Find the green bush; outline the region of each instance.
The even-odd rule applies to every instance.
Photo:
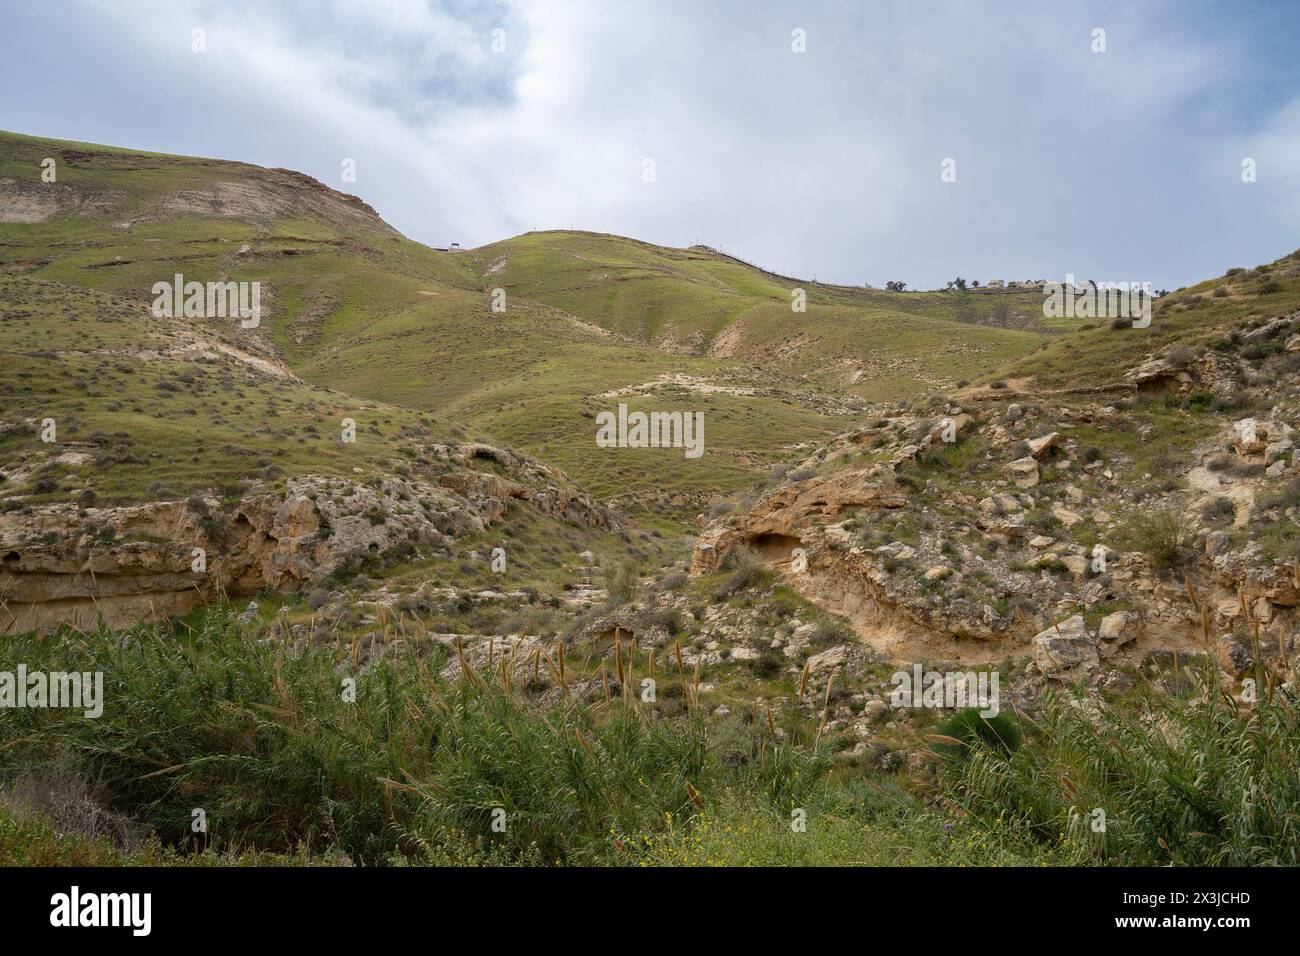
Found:
[[[974,748],[986,748],[1006,755],[1019,749],[1022,742],[1022,734],[1016,721],[1009,714],[1001,713],[988,717],[981,716],[981,709],[973,707],[961,710],[940,724],[934,733],[938,735],[953,738],[961,743],[955,744],[940,742],[933,744],[933,749],[942,755],[964,757]]]
[[[821,785],[828,762],[823,752],[780,742],[754,727],[749,759],[727,768],[709,748],[702,715],[656,720],[631,701],[589,706],[570,696],[544,710],[533,700],[485,680],[440,681],[441,647],[404,646],[355,672],[348,647],[291,648],[272,631],[239,624],[225,607],[204,615],[184,637],[166,626],[9,638],[0,648],[0,669],[102,671],[105,709],[97,719],[68,709],[6,708],[0,716],[0,792],[31,774],[74,776],[93,782],[105,819],[129,819],[175,852],[331,853],[365,864],[412,860],[572,863],[620,861],[617,833],[653,832],[669,818],[686,821],[712,799],[739,790],[790,805]],[[193,810],[203,809],[209,832],[197,837],[191,830]],[[344,678],[355,679],[355,701],[344,699]],[[492,828],[502,810],[506,829]]]
[[[435,679],[439,657],[408,652],[353,674],[330,647],[291,653],[278,641],[260,641],[220,614],[187,641],[155,628],[136,628],[124,641],[107,631],[48,640],[17,638],[6,642],[4,657],[26,662],[29,668],[99,670],[105,677],[103,716],[88,720],[80,711],[17,709],[0,711],[0,738],[21,744],[0,750],[0,775],[9,776],[53,763],[76,765],[86,779],[97,781],[110,810],[141,820],[167,844],[193,847],[192,810],[202,808],[209,821],[208,839],[218,847],[279,852],[336,846],[354,860],[372,863],[419,847],[429,828],[455,829],[518,854],[538,851],[548,859],[568,859],[600,849],[611,825],[643,825],[666,810],[687,814],[691,808],[684,781],[704,786],[706,755],[700,730],[693,723],[651,723],[621,707],[599,722],[575,704],[553,709],[545,718],[501,690],[466,682],[443,690]],[[489,822],[496,806],[507,812],[507,833],[495,835]],[[356,702],[346,702],[341,693],[343,677],[356,677]]]

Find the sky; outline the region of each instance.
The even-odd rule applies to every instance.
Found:
[[[783,3],[657,0],[372,0],[0,0],[0,128],[36,135],[295,168],[364,199],[405,235],[433,245],[479,245],[537,229],[574,228],[619,234],[671,246],[705,243],[784,274],[830,282],[939,288],[951,279],[1085,278],[1147,282],[1170,289],[1287,254],[1300,244],[1300,1],[1066,3],[916,0]],[[355,182],[343,181],[345,160],[355,161]]]

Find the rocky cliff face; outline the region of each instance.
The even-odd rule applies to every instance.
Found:
[[[1243,418],[1208,406],[1214,391],[1223,388],[1224,357],[1207,355],[1174,362],[1148,358],[1132,381],[1132,398],[1105,405],[1083,401],[1009,402],[986,394],[963,404],[940,403],[921,413],[905,407],[889,409],[876,425],[844,435],[806,460],[748,508],[707,525],[693,556],[693,575],[716,573],[740,550],[766,563],[803,596],[849,622],[861,640],[897,661],[954,660],[972,664],[1027,656],[1041,675],[1065,678],[1098,677],[1111,665],[1169,651],[1215,653],[1233,677],[1253,654],[1288,660],[1300,601],[1300,565],[1291,546],[1300,486],[1300,469],[1292,458],[1292,422],[1300,411],[1284,392],[1256,394],[1257,414]],[[1158,399],[1141,396],[1145,374],[1158,368],[1169,390]]]
[[[66,504],[0,514],[0,633],[44,630],[65,622],[84,629],[100,618],[113,627],[185,612],[225,594],[233,596],[268,589],[287,593],[326,578],[355,560],[423,545],[444,546],[460,535],[482,530],[503,519],[512,500],[559,519],[594,528],[617,528],[613,514],[549,468],[506,449],[477,445],[440,445],[432,450],[454,467],[436,479],[392,476],[363,482],[316,476],[290,478],[283,490],[250,494],[229,505],[204,496],[115,508],[81,508]],[[473,464],[491,459],[510,476],[474,471]]]

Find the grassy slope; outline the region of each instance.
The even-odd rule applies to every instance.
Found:
[[[1148,353],[1159,354],[1179,345],[1198,352],[1227,331],[1252,322],[1287,315],[1300,310],[1300,251],[1255,268],[1232,270],[1232,274],[1207,280],[1158,299],[1154,305],[1151,325],[1145,329],[1114,329],[1108,320],[1080,321],[1093,328],[1080,328],[1075,334],[1042,344],[1036,350],[1012,360],[986,379],[1033,379],[1043,388],[1083,388],[1116,381],[1124,371],[1139,364]]]
[[[92,490],[99,505],[213,490],[236,496],[251,480],[307,473],[347,476],[383,470],[405,445],[447,437],[447,429],[424,414],[354,398],[314,386],[269,377],[233,360],[182,361],[158,357],[160,351],[179,345],[166,319],[160,322],[114,296],[28,277],[0,275],[0,398],[5,421],[54,419],[58,443],[43,444],[38,430],[19,429],[0,437],[0,459],[9,478],[2,487],[5,494],[24,494],[26,504],[72,499]],[[357,443],[343,444],[340,425],[346,416],[357,421]],[[54,457],[68,451],[93,456],[83,465],[60,463]]]
[[[27,276],[108,293],[135,307],[147,307],[152,284],[182,271],[188,279],[261,280],[265,317],[256,334],[220,320],[205,331],[239,348],[255,343],[311,382],[359,397],[445,415],[553,461],[600,495],[648,491],[716,493],[744,488],[755,471],[787,457],[795,443],[817,441],[850,424],[806,396],[843,389],[869,399],[889,398],[969,377],[1033,346],[1040,336],[951,321],[960,312],[987,308],[980,297],[919,293],[902,295],[808,284],[809,310],[797,316],[790,311],[788,282],[709,251],[667,249],[613,237],[571,233],[531,234],[461,254],[441,253],[398,236],[374,216],[324,217],[315,208],[241,211],[235,203],[173,209],[175,196],[209,192],[220,184],[278,182],[276,173],[250,166],[0,134],[0,177],[35,184],[45,155],[59,158],[59,188],[105,204],[32,223],[0,223],[0,268],[22,269]],[[665,394],[630,400],[634,408],[706,411],[708,454],[693,462],[672,451],[624,450],[593,456],[595,412],[616,405],[601,393],[652,381],[668,371],[764,390],[760,396]],[[498,285],[509,292],[507,312],[493,313],[489,294]],[[55,335],[63,321],[56,312],[41,318]]]
[[[1041,314],[1041,297],[1031,293],[991,296],[942,292],[902,294],[837,286],[775,276],[703,248],[671,249],[620,237],[574,232],[531,233],[468,252],[489,281],[515,294],[541,301],[639,341],[664,343],[676,348],[761,363],[788,372],[810,375],[868,399],[883,400],[913,394],[919,389],[949,384],[1029,350],[1043,335],[979,325],[999,301],[1026,315]],[[799,314],[791,310],[792,289],[804,289],[808,310]],[[850,372],[859,367],[871,372],[861,382],[850,383]]]
[[[289,196],[298,205],[269,212],[217,205],[196,216],[167,208],[171,200],[233,182],[283,184],[284,174],[241,164],[160,155],[0,134],[0,177],[35,185],[44,155],[60,158],[58,189],[103,206],[63,212],[41,223],[0,223],[0,270],[8,271],[0,344],[8,358],[0,383],[24,417],[72,416],[63,438],[122,433],[146,446],[144,468],[117,470],[103,482],[112,497],[142,494],[151,481],[188,489],[210,474],[223,483],[274,464],[289,472],[350,467],[330,441],[340,417],[373,412],[395,429],[420,427],[416,413],[433,412],[552,461],[598,495],[730,493],[751,485],[754,474],[855,423],[816,400],[842,393],[880,400],[943,388],[968,377],[1036,378],[1046,387],[1091,386],[1170,344],[1208,339],[1227,323],[1294,310],[1300,299],[1290,260],[1182,291],[1159,301],[1151,329],[1114,331],[1106,324],[1065,335],[988,327],[991,310],[1038,315],[1038,294],[897,293],[806,283],[808,312],[791,312],[790,281],[705,249],[671,249],[613,236],[566,232],[533,233],[458,254],[442,253],[400,237],[366,209],[323,214],[315,201],[331,192],[320,186]],[[254,333],[222,319],[206,323],[204,336],[282,362],[309,383],[290,387],[222,365],[151,366],[135,377],[113,367],[138,364],[130,355],[109,360],[103,349],[131,350],[198,320],[180,320],[169,331],[147,315],[151,285],[181,270],[188,278],[261,280],[266,317]],[[693,461],[673,450],[594,449],[594,415],[624,400],[635,409],[705,411],[707,454]],[[652,382],[669,372],[759,391],[755,396],[658,388],[620,399],[607,393]],[[266,410],[273,393],[287,400],[289,421],[273,423]],[[500,286],[508,295],[505,313],[491,311],[491,290]],[[246,381],[247,400],[228,394],[232,376]],[[1257,293],[1268,279],[1278,280],[1278,292]],[[199,381],[164,384],[183,373]]]
[[[719,363],[672,358],[638,345],[615,342],[540,304],[515,299],[505,314],[494,313],[468,258],[441,253],[391,234],[377,218],[371,224],[273,216],[152,216],[174,193],[262,175],[251,167],[6,136],[0,137],[0,177],[36,181],[41,157],[74,151],[74,159],[59,164],[59,185],[83,195],[112,198],[113,209],[55,216],[44,222],[0,224],[0,268],[60,284],[64,297],[28,318],[38,322],[43,337],[66,338],[80,315],[95,310],[76,298],[82,288],[104,293],[141,321],[122,325],[118,347],[142,345],[152,284],[181,271],[187,279],[260,281],[263,285],[264,322],[255,333],[216,319],[203,332],[232,346],[277,356],[308,380],[345,393],[421,411],[438,410],[533,452],[559,443],[569,450],[555,459],[575,469],[575,478],[615,491],[625,489],[626,459],[584,454],[594,445],[594,422],[584,404],[591,392],[641,383],[670,368],[711,375]],[[642,455],[632,474],[632,486],[718,489],[740,486],[748,477],[738,449],[752,444],[774,456],[793,436],[821,437],[835,430],[822,416],[763,399],[737,411],[743,428],[719,420],[708,436],[721,453],[697,468],[685,469],[680,456]],[[27,326],[14,322],[6,348],[27,352],[36,342]],[[52,381],[36,369],[30,413],[49,405],[43,386]],[[770,417],[788,422],[789,428],[769,441],[760,424]]]
[[[230,322],[154,318],[149,312],[151,285],[180,271],[196,279],[262,278],[275,271],[236,257],[240,242],[265,242],[267,250],[302,249],[304,255],[265,260],[272,263],[308,262],[317,243],[339,241],[340,233],[325,222],[278,218],[259,223],[207,217],[150,218],[162,199],[180,192],[208,188],[219,174],[258,175],[254,167],[7,135],[0,136],[0,178],[38,182],[42,157],[59,159],[57,188],[65,194],[104,198],[111,208],[56,215],[46,221],[0,223],[0,392],[6,420],[54,417],[60,443],[97,455],[87,470],[47,464],[39,472],[58,486],[27,499],[30,503],[65,498],[91,487],[102,503],[211,489],[236,494],[247,478],[300,473],[352,474],[377,467],[396,455],[404,439],[448,437],[427,415],[265,375],[234,359],[187,361],[165,354],[193,340],[193,333],[242,351],[274,358],[259,335]],[[0,455],[12,469],[44,451],[36,434],[17,432],[0,439]],[[399,247],[389,257],[396,269],[429,250],[392,236],[379,223],[370,238]],[[343,417],[356,419],[359,439],[354,446],[338,441]],[[365,259],[335,251],[335,262],[362,268]],[[285,282],[276,289],[290,300],[297,291]],[[114,225],[138,219],[128,230]]]

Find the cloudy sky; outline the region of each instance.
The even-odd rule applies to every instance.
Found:
[[[703,242],[786,273],[836,282],[936,286],[958,274],[976,279],[1081,276],[1174,287],[1300,248],[1300,2],[871,2],[706,2],[702,0],[444,0],[50,0],[37,4],[0,0],[0,128],[40,135],[296,168],[364,198],[406,235],[433,244],[478,245],[533,229],[582,227],[677,246]],[[356,160],[356,183],[342,182],[343,160]],[[1256,182],[1241,181],[1245,159],[1254,160]],[[955,183],[941,177],[947,159],[955,160]],[[193,50],[201,28],[207,49]]]

